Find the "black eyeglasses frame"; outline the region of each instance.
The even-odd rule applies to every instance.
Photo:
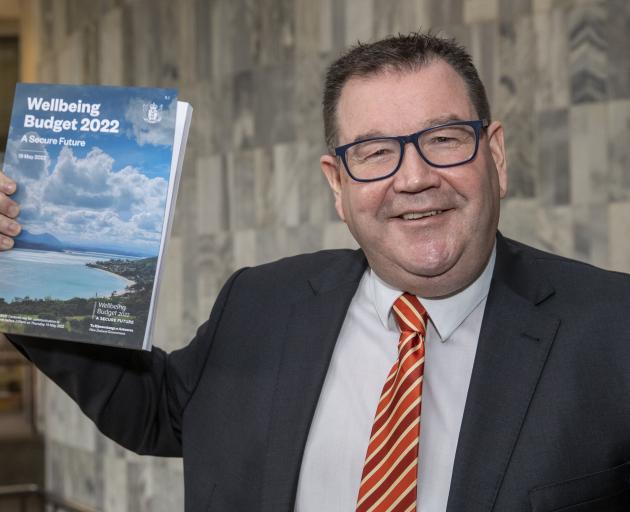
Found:
[[[417,132],[408,135],[398,136],[390,136],[374,137],[355,141],[345,145],[339,146],[334,149],[335,155],[340,158],[348,175],[354,180],[360,182],[371,182],[386,179],[394,175],[400,169],[404,156],[405,147],[407,143],[413,144],[418,153],[423,160],[432,167],[441,168],[448,168],[463,165],[475,159],[478,152],[481,130],[487,128],[489,124],[488,119],[478,119],[480,120],[460,121],[454,121],[426,128]],[[420,136],[424,133],[438,129],[456,125],[463,125],[470,126],[474,129],[476,138],[474,151],[469,159],[453,164],[436,164],[432,162],[425,156],[420,148],[419,142]],[[346,158],[346,153],[348,149],[358,144],[368,142],[375,140],[397,140],[400,145],[400,159],[395,169],[386,175],[374,178],[358,178],[353,175],[349,168]]]

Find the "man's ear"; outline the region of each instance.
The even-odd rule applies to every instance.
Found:
[[[504,132],[502,124],[497,121],[495,121],[489,125],[487,129],[490,151],[497,171],[499,183],[500,195],[501,199],[505,197],[507,193],[508,181],[506,156],[504,140]]]
[[[343,210],[342,187],[342,178],[341,174],[342,170],[340,166],[337,158],[328,154],[320,156],[320,166],[322,171],[326,178],[334,196],[335,208],[341,220],[345,222],[345,216]]]

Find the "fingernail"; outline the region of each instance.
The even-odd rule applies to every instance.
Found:
[[[9,231],[13,234],[16,235],[19,233],[20,229],[20,225],[16,222],[9,222],[8,227]]]
[[[8,209],[8,213],[10,217],[15,217],[18,215],[19,211],[19,207],[15,205],[11,205]]]
[[[2,189],[7,193],[12,194],[15,190],[15,184],[11,182],[6,182],[2,184]]]
[[[0,244],[1,244],[3,248],[8,249],[12,247],[14,242],[13,241],[11,238],[2,237],[1,241],[0,239]]]

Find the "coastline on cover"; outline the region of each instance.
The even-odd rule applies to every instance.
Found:
[[[170,225],[191,110],[189,105],[177,102],[177,91],[173,89],[39,84],[17,84],[3,171],[18,183],[15,199],[22,207],[18,219],[24,230],[15,240],[15,249],[0,254],[0,332],[149,350],[161,258]]]

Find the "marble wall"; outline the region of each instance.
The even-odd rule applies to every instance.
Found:
[[[487,85],[495,117],[506,125],[510,179],[509,197],[504,201],[501,228],[505,234],[543,248],[617,270],[630,271],[630,52],[630,3],[623,0],[202,0],[99,0],[39,0],[42,16],[39,33],[42,59],[38,69],[40,81],[179,87],[181,98],[191,102],[195,110],[159,306],[156,344],[171,350],[187,343],[197,325],[205,319],[222,283],[233,270],[299,252],[356,245],[337,218],[317,162],[323,147],[320,107],[321,83],[325,67],[348,44],[393,33],[432,28],[457,38],[470,49]],[[126,512],[182,510],[182,473],[180,461],[136,457],[103,438],[59,390],[41,379],[39,421],[47,440],[48,486],[55,491],[101,510]]]

